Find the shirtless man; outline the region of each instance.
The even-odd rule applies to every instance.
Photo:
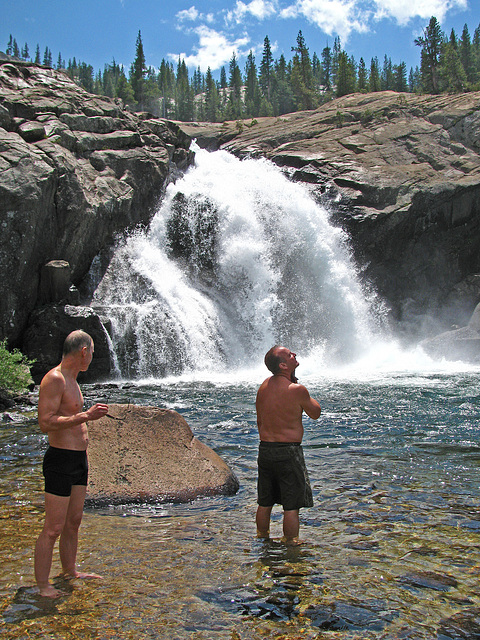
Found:
[[[319,403],[310,396],[308,390],[302,385],[298,384],[294,372],[298,365],[295,354],[285,347],[276,345],[265,355],[265,364],[273,375],[265,380],[259,388],[256,400],[257,422],[260,440],[258,460],[258,507],[256,515],[257,537],[269,539],[270,518],[273,505],[279,502],[283,507],[283,541],[288,544],[299,544],[299,508],[313,506],[312,494],[301,445],[303,434],[302,411],[315,420],[319,418],[321,411]]]
[[[62,362],[45,375],[40,386],[38,408],[38,420],[42,432],[48,434],[49,446],[44,458],[43,471],[45,478],[45,523],[35,546],[35,576],[40,595],[55,598],[61,594],[48,582],[56,539],[60,536],[59,548],[63,574],[74,578],[101,577],[94,574],[86,574],[76,570],[76,559],[79,527],[82,519],[88,472],[87,454],[88,436],[87,421],[96,420],[107,414],[108,408],[107,404],[97,404],[83,412],[83,398],[77,379],[79,372],[87,370],[92,360],[94,349],[93,339],[86,333],[78,330],[68,335],[64,342]]]

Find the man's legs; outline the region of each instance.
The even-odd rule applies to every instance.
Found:
[[[77,577],[76,566],[76,559],[78,543],[78,533],[82,519],[83,513],[84,502],[86,494],[86,486],[80,485],[74,485],[72,488],[70,499],[63,529],[60,536],[59,549],[63,572],[69,576]]]
[[[78,544],[78,534],[83,515],[83,511],[86,492],[86,486],[80,485],[73,485],[66,518],[63,530],[60,538],[59,549],[63,572],[65,575],[76,578],[101,578],[99,574],[91,573],[79,572],[76,567],[76,560]]]
[[[299,509],[295,510],[285,510],[283,516],[283,526],[284,538],[287,543],[298,542],[299,530]]]
[[[272,506],[268,507],[258,506],[256,516],[257,537],[262,538],[269,539],[270,518],[272,509]]]
[[[51,597],[55,597],[60,594],[49,582],[49,577],[52,561],[53,551],[56,540],[62,531],[66,520],[70,497],[59,496],[45,492],[45,519],[44,526],[37,540],[35,550],[35,578],[41,595]]]

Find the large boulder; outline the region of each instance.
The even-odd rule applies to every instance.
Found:
[[[189,150],[190,139],[176,124],[145,114],[132,114],[120,101],[87,93],[64,72],[6,58],[0,60],[0,219],[3,227],[0,236],[0,275],[2,279],[2,295],[0,299],[0,339],[6,337],[11,345],[19,345],[31,312],[38,303],[40,273],[43,265],[55,259],[70,263],[72,283],[79,289],[95,257],[114,244],[116,237],[137,226],[149,224],[173,169],[186,168],[194,156]]]
[[[232,495],[240,488],[237,478],[224,461],[211,449],[196,438],[184,418],[175,411],[145,406],[123,405],[109,405],[109,413],[99,420],[89,423],[89,481],[87,493],[87,504],[94,505],[138,503],[187,502],[199,497],[222,494]]]

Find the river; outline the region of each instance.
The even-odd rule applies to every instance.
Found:
[[[111,402],[131,402],[173,408],[184,416],[198,438],[218,451],[239,477],[240,489],[236,496],[207,498],[187,504],[140,505],[87,511],[82,525],[79,561],[81,567],[104,575],[103,580],[59,584],[68,593],[56,602],[41,602],[33,590],[33,545],[43,518],[41,460],[44,444],[32,413],[14,414],[11,422],[4,421],[0,433],[2,468],[2,522],[0,564],[1,631],[9,638],[170,638],[259,640],[263,638],[410,639],[475,638],[467,617],[479,609],[480,545],[480,448],[478,443],[480,404],[477,369],[462,370],[454,365],[392,371],[348,368],[316,375],[306,360],[303,368],[312,370],[302,379],[322,405],[323,413],[318,423],[305,418],[305,453],[314,493],[314,508],[301,510],[301,535],[307,542],[298,548],[288,548],[277,541],[267,543],[256,540],[254,522],[257,436],[253,398],[262,372],[254,370],[255,381],[217,375],[207,382],[192,376],[134,383],[118,381],[107,385],[87,385],[84,389],[87,404],[101,398]],[[461,614],[467,635],[448,635],[450,617]],[[271,535],[281,537],[281,509],[275,508]],[[52,576],[58,575],[59,565],[56,553]]]

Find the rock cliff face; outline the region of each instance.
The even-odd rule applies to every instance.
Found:
[[[0,272],[2,280],[2,295],[0,299],[0,337],[7,337],[12,344],[22,345],[21,339],[28,325],[31,312],[41,301],[39,284],[42,267],[48,262],[58,260],[69,263],[72,284],[79,287],[97,255],[113,244],[116,235],[138,225],[147,225],[173,168],[186,168],[192,159],[189,137],[173,123],[153,118],[148,114],[132,114],[115,101],[86,93],[62,72],[0,58]],[[70,302],[66,299],[52,302]]]
[[[419,96],[386,92],[366,95],[358,94],[338,99],[314,111],[234,123],[180,125],[203,148],[228,150],[238,156],[263,156],[281,166],[294,179],[308,184],[317,199],[331,211],[332,219],[350,231],[354,253],[365,277],[372,282],[391,308],[391,319],[408,335],[416,338],[438,332],[455,324],[466,324],[480,297],[480,93],[473,93],[456,96]]]

